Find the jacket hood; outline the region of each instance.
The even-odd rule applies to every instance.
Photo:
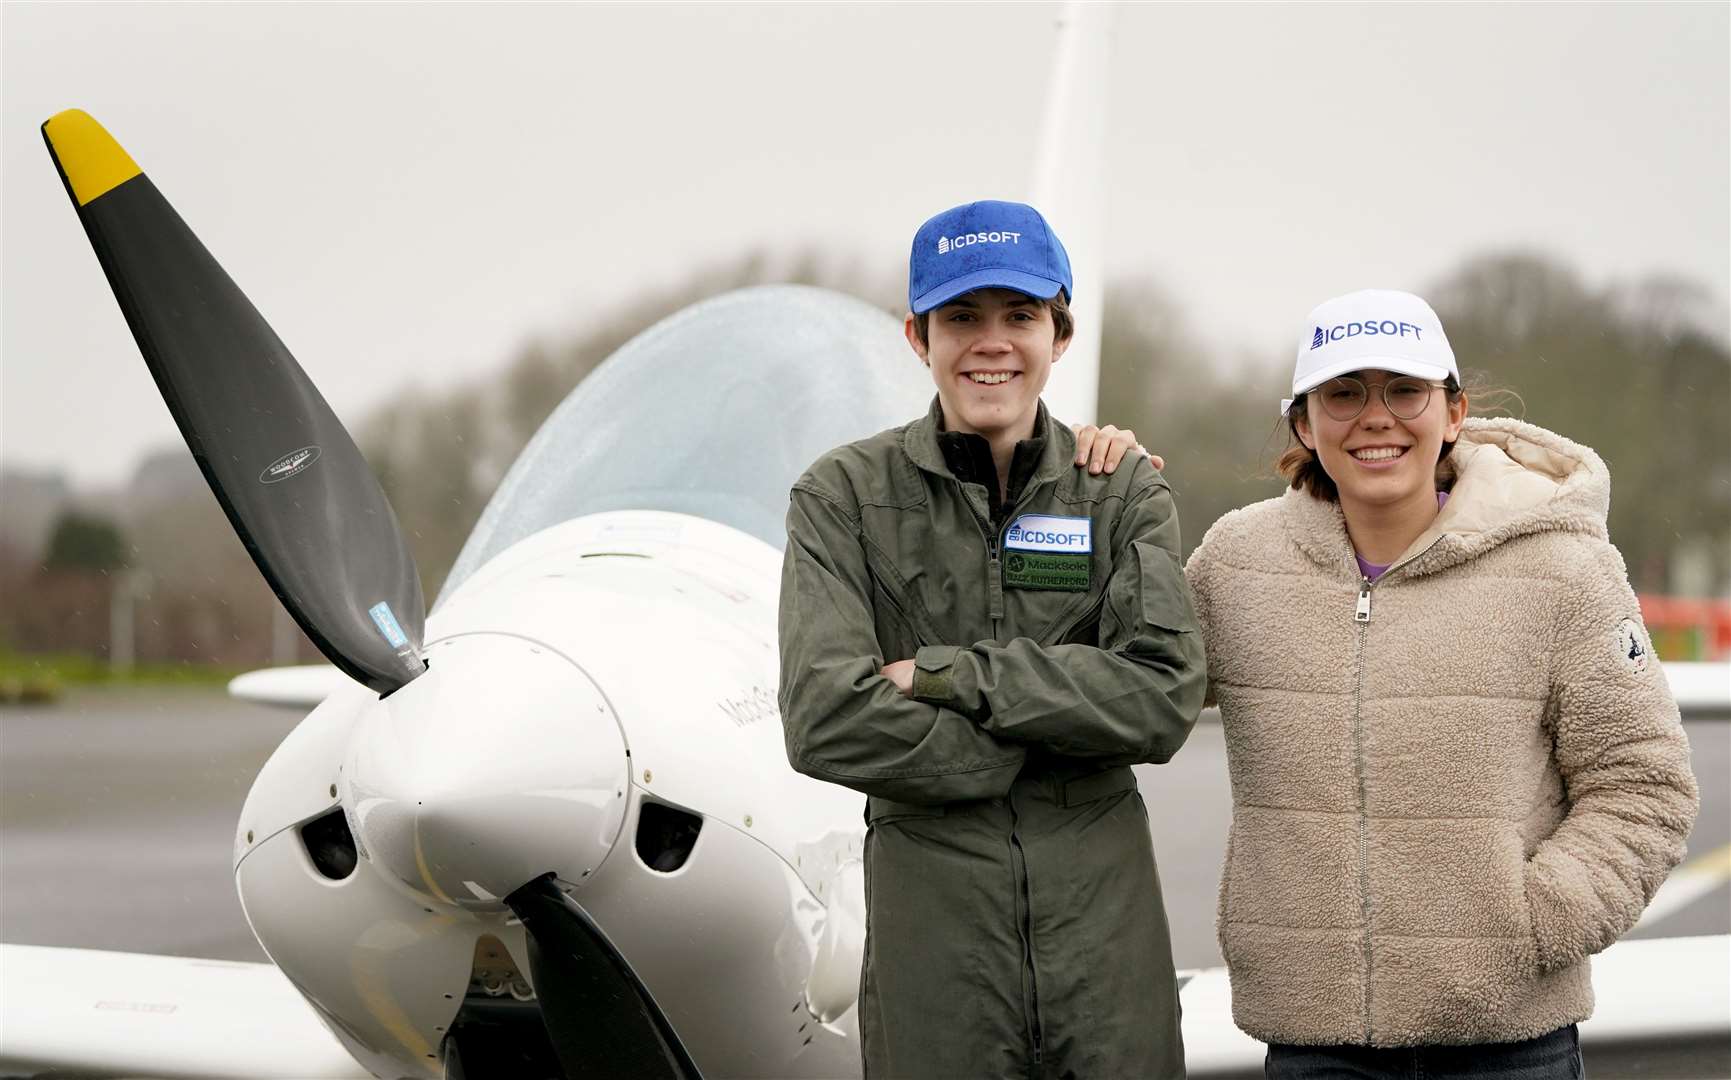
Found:
[[[1573,531],[1605,539],[1610,489],[1609,471],[1595,451],[1535,425],[1508,418],[1468,418],[1450,458],[1456,477],[1449,499],[1432,524],[1394,564],[1410,574],[1432,573],[1475,557],[1517,536],[1546,531]],[[1295,544],[1317,563],[1345,575],[1356,576],[1356,566],[1339,505],[1290,488],[1281,497],[1281,515]]]

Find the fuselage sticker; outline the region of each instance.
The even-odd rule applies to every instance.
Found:
[[[283,456],[272,463],[263,470],[259,477],[260,482],[266,484],[276,483],[303,472],[318,460],[321,452],[318,446],[310,446],[301,448]]]
[[[754,685],[740,695],[721,698],[716,704],[736,727],[747,727],[763,719],[778,716],[779,712],[776,695],[762,686]]]
[[[394,648],[399,649],[406,645],[408,640],[400,625],[386,602],[381,601],[369,609],[369,613],[377,628],[388,643]]]

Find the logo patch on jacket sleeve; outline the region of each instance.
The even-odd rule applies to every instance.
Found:
[[[1064,591],[1085,591],[1089,588],[1091,555],[1091,518],[1025,514],[1016,518],[1005,533],[1004,583],[1007,587]]]
[[[1616,627],[1616,642],[1617,648],[1625,663],[1634,673],[1644,672],[1649,663],[1651,652],[1650,645],[1643,634],[1639,625],[1633,618],[1623,618]]]

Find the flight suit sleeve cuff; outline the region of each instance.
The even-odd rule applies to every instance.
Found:
[[[956,659],[961,650],[960,646],[920,646],[915,655],[915,670],[912,682],[912,697],[921,702],[943,706],[954,706],[953,667]]]

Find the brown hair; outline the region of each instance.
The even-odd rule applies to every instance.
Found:
[[[1068,304],[1065,292],[1061,290],[1050,299],[1033,298],[1050,312],[1054,323],[1054,341],[1066,341],[1074,335],[1074,319]],[[929,312],[913,314],[915,334],[922,345],[928,345]]]
[[[1298,419],[1306,416],[1308,393],[1297,395],[1285,413],[1289,434],[1289,446],[1275,464],[1276,471],[1292,488],[1307,491],[1316,498],[1331,502],[1338,502],[1338,488],[1323,468],[1316,454],[1298,436]],[[1451,375],[1444,384],[1445,395],[1452,404],[1465,392],[1469,398],[1469,411],[1475,413],[1503,407],[1511,400],[1525,406],[1518,394],[1510,390],[1492,386],[1477,373],[1468,372],[1466,386]],[[1450,459],[1455,442],[1446,441],[1442,444],[1436,469],[1436,482],[1439,490],[1449,490],[1455,481],[1455,472]]]

